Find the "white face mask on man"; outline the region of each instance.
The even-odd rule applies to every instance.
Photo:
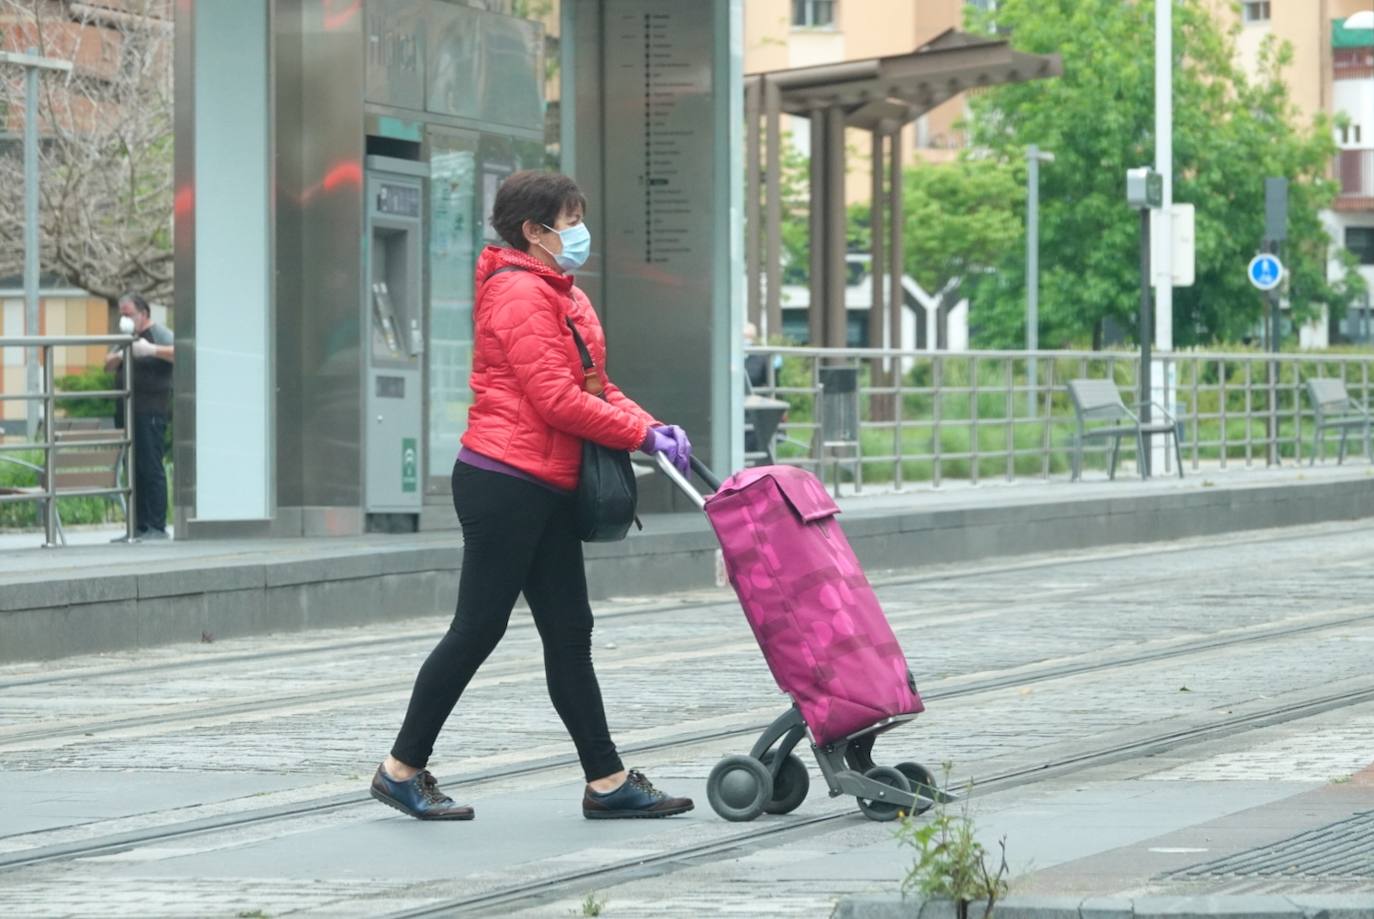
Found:
[[[121,316],[119,320],[119,329],[121,334],[128,335],[134,334],[136,327],[133,318],[128,316]]]

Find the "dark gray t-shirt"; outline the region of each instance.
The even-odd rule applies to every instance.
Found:
[[[173,364],[157,357],[133,358],[134,411],[136,415],[151,414],[170,415],[173,374]],[[139,336],[157,345],[174,345],[173,332],[154,322]]]

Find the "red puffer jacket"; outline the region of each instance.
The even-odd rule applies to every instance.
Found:
[[[475,395],[462,443],[471,450],[514,467],[561,489],[575,489],[579,475],[583,440],[590,440],[616,449],[638,449],[656,420],[615,387],[605,375],[605,337],[598,318],[585,294],[565,275],[526,254],[507,247],[487,246],[480,254],[475,271],[474,350],[470,385]],[[606,399],[584,391],[582,362],[564,317],[571,317],[597,366]],[[493,272],[508,266],[525,270]]]

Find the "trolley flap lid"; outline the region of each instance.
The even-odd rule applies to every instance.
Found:
[[[805,522],[812,522],[836,515],[841,511],[823,485],[814,475],[798,467],[783,465],[772,465],[755,467],[740,471],[723,482],[717,496],[745,492],[770,480],[774,483],[796,515]]]

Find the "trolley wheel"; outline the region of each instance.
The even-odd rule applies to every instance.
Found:
[[[859,797],[857,800],[860,811],[871,820],[882,822],[895,820],[903,813],[909,810],[907,806],[883,800]],[[875,766],[863,773],[866,778],[908,793],[912,791],[912,787],[906,776],[895,768],[882,766]]]
[[[733,755],[723,758],[711,771],[707,784],[708,801],[717,814],[727,820],[737,822],[753,820],[764,812],[774,793],[772,777],[767,767],[757,759],[746,755]]]
[[[806,799],[809,789],[809,774],[803,761],[794,754],[789,754],[773,782],[773,795],[764,808],[765,813],[777,815],[791,813]],[[778,752],[770,749],[762,756],[762,762],[770,770]]]
[[[939,800],[940,794],[938,787],[933,775],[921,764],[913,762],[901,762],[894,767],[906,777],[914,793],[921,795],[934,801]],[[914,806],[914,814],[920,814],[932,808],[932,803],[918,803]]]

